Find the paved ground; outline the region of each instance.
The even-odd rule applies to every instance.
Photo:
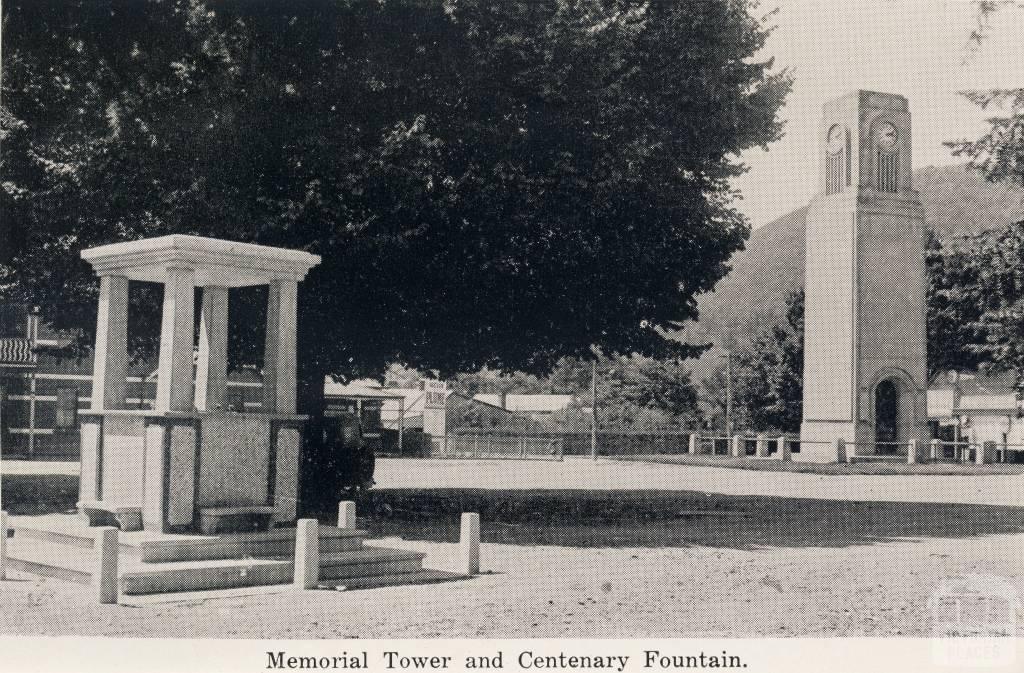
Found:
[[[96,605],[81,585],[21,576],[17,581],[0,582],[0,635],[96,635],[132,637],[323,638],[356,637],[666,637],[931,636],[936,622],[928,600],[939,595],[942,577],[959,573],[991,575],[1024,594],[1020,562],[1024,549],[1024,535],[999,535],[965,544],[962,539],[915,539],[831,549],[790,547],[749,550],[710,547],[585,549],[553,546],[483,545],[482,564],[490,573],[468,580],[433,585],[341,592],[327,590],[132,607]],[[386,544],[427,551],[429,565],[444,568],[454,554],[456,545],[388,540]]]
[[[285,638],[383,637],[455,637],[930,636],[936,626],[931,600],[940,596],[943,578],[964,574],[985,576],[1002,589],[989,603],[1024,597],[1024,509],[1016,509],[1024,497],[1022,477],[827,476],[569,459],[563,463],[539,462],[384,460],[378,462],[379,501],[399,504],[421,492],[472,506],[481,499],[497,507],[492,521],[497,522],[503,507],[550,502],[563,508],[553,519],[541,515],[523,535],[505,535],[498,524],[484,521],[483,569],[490,572],[474,579],[433,585],[347,592],[325,591],[276,593],[187,603],[165,603],[139,607],[94,605],[83,586],[19,575],[0,585],[0,634]],[[423,539],[386,539],[385,545],[425,551],[428,567],[453,570],[456,548],[450,537],[425,535]],[[579,513],[593,528],[617,528],[623,533],[585,541],[565,534],[576,502],[602,503]],[[639,509],[668,519],[649,522],[621,516]],[[509,510],[506,520],[523,522],[530,515]],[[577,488],[593,492],[578,499],[570,493]],[[650,530],[649,539],[635,535],[633,528]],[[417,524],[415,510],[400,525]],[[645,501],[639,491],[660,490]],[[970,505],[929,506],[945,501]]]
[[[766,472],[706,467],[567,458],[564,462],[551,461],[379,459],[375,476],[378,488],[474,488],[507,490],[552,489],[649,490],[692,491],[730,495],[757,495],[863,501],[959,503],[1024,506],[1024,475],[935,476],[931,475],[819,475],[782,472]]]

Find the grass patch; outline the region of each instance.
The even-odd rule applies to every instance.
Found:
[[[695,454],[639,454],[639,455],[607,456],[608,459],[666,464],[702,466],[761,471],[774,471],[829,475],[1002,475],[1015,475],[1024,474],[1024,464],[998,463],[981,465],[971,464],[936,463],[812,463],[766,459],[739,458],[730,456]]]

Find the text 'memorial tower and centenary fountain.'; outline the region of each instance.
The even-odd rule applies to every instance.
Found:
[[[924,257],[924,214],[917,192],[912,189],[911,119],[907,100],[903,96],[859,90],[826,104],[820,129],[823,190],[811,202],[806,219],[805,316],[805,346],[802,439],[802,460],[843,460],[832,450],[835,440],[844,440],[850,454],[900,453],[910,439],[927,440],[926,380],[926,281]]]

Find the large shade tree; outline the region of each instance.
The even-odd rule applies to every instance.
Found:
[[[5,298],[38,304],[57,328],[82,330],[86,343],[94,326],[96,282],[78,252],[96,244],[181,232],[306,249],[324,257],[299,290],[300,407],[315,415],[321,410],[323,375],[376,375],[392,361],[444,375],[486,367],[542,373],[564,356],[590,357],[593,345],[605,352],[684,357],[694,350],[662,336],[696,315],[694,296],[712,288],[749,231],[735,207],[729,181],[743,170],[737,154],[780,137],[778,110],[789,88],[789,75],[757,55],[769,31],[751,1],[631,2],[617,0],[295,1],[226,0],[206,6],[195,0],[7,0],[3,5],[2,153],[0,157],[0,290]],[[259,296],[232,297],[235,360],[259,363]],[[159,321],[151,293],[132,306],[144,327]]]

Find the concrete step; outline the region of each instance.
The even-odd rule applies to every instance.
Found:
[[[450,572],[426,569],[413,572],[354,578],[342,578],[318,582],[318,588],[328,588],[352,590],[437,583],[462,579],[466,579],[470,576]]]
[[[262,559],[232,559],[227,560],[183,561],[162,563],[142,564],[141,568],[126,569],[121,575],[121,592],[127,595],[133,595],[187,591],[195,591],[291,583],[293,577],[292,560]]]
[[[93,550],[64,544],[55,541],[22,536],[16,529],[15,536],[8,541],[6,550],[8,567],[25,572],[47,577],[87,584],[90,582],[94,556]]]
[[[390,549],[379,547],[365,547],[361,551],[320,554],[320,579],[326,581],[413,573],[421,570],[425,553]]]
[[[31,539],[65,545],[81,549],[89,549],[93,547],[96,529],[90,529],[83,526],[81,529],[70,529],[66,530],[39,528],[21,525],[16,525],[11,527],[16,538],[23,539]]]
[[[140,542],[138,547],[140,559],[147,562],[158,562],[252,558],[289,558],[294,556],[295,544],[295,529],[277,529],[268,532],[230,534],[213,537],[203,536],[190,536],[194,539],[152,540]],[[356,551],[362,548],[362,541],[368,534],[364,531],[320,526],[318,538],[321,552]]]
[[[292,583],[294,566],[292,558],[250,558],[246,559],[231,559],[145,563],[126,567],[121,576],[121,591],[127,595],[198,591]],[[396,575],[416,572],[422,569],[423,553],[381,549],[362,549],[357,551],[332,552],[321,556],[321,575],[326,581],[341,578],[365,578],[383,575]]]

